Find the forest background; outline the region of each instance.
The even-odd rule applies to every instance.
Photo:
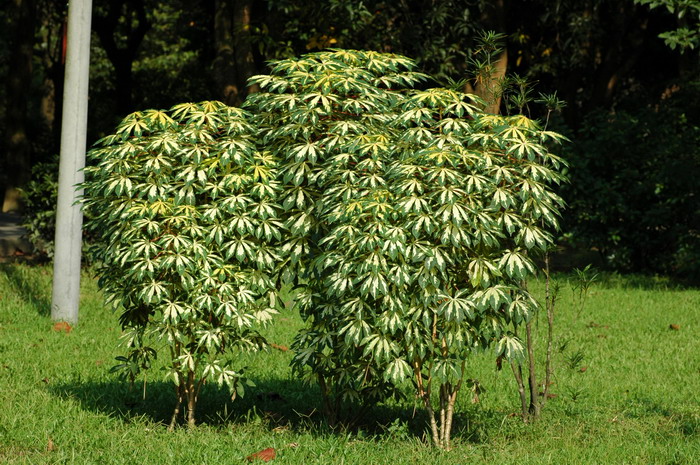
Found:
[[[546,106],[537,103],[538,95],[555,93],[566,106],[548,119],[549,126],[572,140],[562,149],[570,164],[569,182],[561,193],[568,204],[559,243],[569,250],[583,254],[581,265],[591,261],[617,270],[671,274],[686,280],[700,280],[700,57],[698,43],[700,0],[313,0],[93,0],[88,144],[109,133],[128,112],[148,108],[168,108],[178,103],[213,99],[237,106],[256,88],[246,86],[249,76],[266,72],[266,61],[329,48],[371,49],[408,55],[443,85],[458,85],[479,95],[490,83],[460,81],[473,75],[482,64],[477,59],[478,36],[487,30],[503,34],[503,49],[490,77],[495,81],[506,78],[517,85],[526,82],[532,99],[526,110],[532,117],[547,118]],[[36,216],[51,205],[57,171],[64,70],[67,2],[51,0],[11,0],[0,5],[0,136],[0,196],[4,210],[16,208],[18,187],[33,195],[25,201],[25,214]],[[508,112],[508,100],[496,102],[491,112]]]

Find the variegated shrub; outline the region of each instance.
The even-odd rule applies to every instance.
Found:
[[[257,151],[248,113],[216,102],[177,105],[168,111],[144,111],[129,115],[118,127],[116,133],[101,140],[89,154],[92,166],[86,169],[84,204],[88,219],[87,224],[97,239],[92,254],[100,285],[108,301],[120,312],[127,352],[119,366],[133,379],[162,348],[170,357],[169,377],[175,382],[177,398],[170,428],[175,426],[183,402],[188,425],[194,425],[196,400],[205,380],[229,386],[233,394],[241,391],[241,371],[234,368],[235,350],[257,350],[264,342],[255,327],[270,320],[275,312],[277,291],[269,274],[279,260],[276,243],[282,237],[278,216],[276,174],[272,160]]]
[[[267,148],[279,159],[285,220],[288,230],[289,273],[301,287],[300,304],[307,325],[296,340],[295,368],[308,371],[318,379],[329,414],[337,414],[341,401],[383,399],[406,380],[411,380],[429,415],[433,443],[448,449],[456,395],[467,378],[468,354],[495,344],[498,354],[515,361],[524,350],[513,329],[530,318],[538,306],[521,283],[536,270],[529,254],[544,249],[552,242],[547,230],[556,227],[561,200],[550,188],[561,180],[562,161],[546,149],[547,139],[559,140],[559,135],[540,130],[536,123],[522,116],[506,117],[484,114],[468,95],[445,89],[409,90],[426,77],[413,71],[415,64],[405,57],[371,52],[331,51],[273,63],[271,75],[252,78],[264,90],[249,101]]]
[[[366,183],[384,183],[380,178],[371,178],[375,174],[381,177],[389,146],[395,138],[391,125],[392,112],[398,109],[406,88],[426,78],[413,70],[416,64],[404,57],[374,52],[334,50],[271,63],[272,74],[252,77],[252,81],[260,86],[262,91],[249,97],[247,104],[255,116],[256,126],[262,130],[262,143],[280,162],[281,202],[289,235],[285,245],[287,263],[285,267],[287,278],[298,286],[298,304],[306,324],[295,341],[296,356],[293,363],[296,371],[318,381],[324,401],[324,410],[330,423],[338,421],[342,407],[360,404],[367,405],[384,398],[393,388],[393,383],[383,376],[383,368],[360,344],[348,343],[345,325],[348,311],[339,307],[337,297],[326,289],[329,283],[355,279],[354,272],[341,263],[321,263],[333,223],[326,218],[340,206],[340,200],[353,201],[367,189]]]

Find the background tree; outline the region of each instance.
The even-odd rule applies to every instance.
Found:
[[[638,4],[646,5],[652,8],[665,8],[676,17],[677,23],[677,29],[661,33],[659,37],[663,39],[667,45],[673,49],[677,47],[682,50],[691,49],[695,49],[700,44],[700,3],[696,0],[633,0]]]
[[[479,31],[490,29],[503,34],[503,60],[494,60],[491,66],[507,64],[507,71],[538,87],[536,92],[555,93],[568,104],[561,115],[553,115],[549,125],[568,136],[574,143],[569,147],[586,146],[591,152],[590,159],[603,160],[597,153],[608,153],[602,135],[589,127],[599,115],[606,115],[614,127],[621,109],[634,118],[643,118],[672,102],[665,97],[675,88],[683,89],[688,109],[697,99],[694,89],[699,60],[692,33],[697,23],[697,2],[685,1],[583,0],[485,2],[480,0],[445,0],[437,2],[401,1],[306,1],[291,0],[251,2],[227,0],[159,1],[95,0],[96,15],[107,20],[109,11],[118,16],[116,28],[96,20],[96,31],[108,45],[93,40],[91,80],[90,142],[104,135],[129,111],[125,102],[132,98],[131,108],[167,108],[180,101],[231,98],[230,103],[239,102],[246,92],[245,78],[265,70],[267,61],[331,47],[378,50],[415,57],[419,67],[443,83],[470,79],[471,90],[480,93],[476,77],[487,74],[499,83],[501,70],[496,74],[478,72],[489,67],[477,58]],[[34,79],[8,79],[23,72],[21,66],[8,66],[15,38],[12,32],[20,17],[14,1],[0,4],[0,13],[10,26],[0,34],[0,72],[6,83],[0,105],[3,152],[1,173],[20,171],[12,179],[28,178],[29,166],[10,167],[26,158],[12,156],[10,132],[16,131],[23,102],[10,103],[8,99],[24,99],[27,107],[24,128],[33,153],[31,163],[49,160],[58,148],[39,122],[47,120],[51,89],[61,87],[55,51],[47,61],[47,50],[55,50],[62,9],[54,2],[37,1],[32,68]],[[617,227],[606,220],[597,224],[595,233],[585,226],[585,213],[575,207],[567,211],[564,224],[571,246],[602,251],[601,257],[609,266],[621,266],[613,242],[600,240]],[[150,26],[138,46],[132,45],[129,60],[131,64],[130,90],[126,91],[124,65],[118,75],[105,48],[128,50],[129,37],[135,45],[141,19]],[[647,216],[650,231],[663,229],[668,215],[685,218],[678,199],[664,203],[667,213],[649,216],[642,204],[623,221],[632,224],[635,217]],[[596,188],[587,192],[591,199],[634,192],[633,177],[611,183],[603,176],[604,184],[617,186],[614,193]],[[594,166],[572,152],[572,173],[587,173],[589,187],[601,175],[585,168]],[[696,150],[686,143],[682,162],[688,173],[698,173]],[[685,28],[689,31],[672,51],[658,35]],[[626,241],[637,256],[656,254],[649,241]],[[628,262],[628,267],[664,272],[662,260]],[[649,138],[669,132],[693,133],[690,118],[679,127],[653,131]],[[575,174],[571,189],[563,194],[575,206],[577,179]],[[679,226],[685,236],[697,234],[691,221]],[[531,117],[545,116],[539,106],[523,108]],[[11,82],[21,82],[26,91],[6,93]],[[491,112],[505,112],[507,105],[495,101]],[[683,113],[684,106],[679,102],[672,104]],[[127,98],[117,98],[118,93],[128,93]],[[678,53],[683,41],[686,53]]]
[[[3,197],[2,211],[17,208],[19,197],[18,188],[23,186],[29,179],[32,160],[31,131],[30,133],[31,120],[28,110],[30,89],[33,73],[33,58],[34,36],[36,21],[36,2],[32,0],[14,0],[6,4],[10,7],[6,10],[6,24],[11,32],[8,50],[7,78],[5,82],[5,115],[3,168],[0,172],[0,186]]]

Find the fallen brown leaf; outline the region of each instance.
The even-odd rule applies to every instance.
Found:
[[[609,329],[610,326],[608,325],[600,324],[592,321],[586,326],[589,328],[598,328]]]
[[[48,384],[50,381],[48,377],[44,377],[42,380],[43,383]]]
[[[588,367],[586,366],[582,366],[579,370],[581,373],[586,372]]]
[[[52,439],[49,436],[47,446],[47,450],[48,452],[52,452],[56,450],[56,448]]]
[[[676,324],[670,324],[669,329],[676,331],[680,330],[680,325]]]
[[[62,331],[66,333],[70,333],[72,331],[72,327],[69,323],[65,322],[57,322],[52,326],[53,331],[61,332]]]
[[[252,462],[258,459],[263,461],[268,462],[274,459],[276,455],[276,452],[274,448],[268,448],[250,455],[246,459],[247,461]]]
[[[288,347],[284,345],[280,345],[273,343],[271,343],[270,346],[274,349],[276,349],[285,352],[289,350],[289,348]]]

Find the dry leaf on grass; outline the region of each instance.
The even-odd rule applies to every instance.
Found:
[[[270,346],[271,347],[274,349],[276,349],[285,352],[289,350],[289,348],[288,347],[284,345],[280,345],[273,343],[271,343]]]
[[[276,455],[276,452],[274,448],[268,448],[250,455],[246,458],[248,462],[252,462],[255,460],[261,460],[265,462],[268,462],[274,459]]]
[[[680,330],[680,325],[676,324],[670,324],[669,329],[676,331]]]
[[[57,322],[52,327],[53,331],[69,333],[72,331],[72,327],[69,323],[65,322]]]

